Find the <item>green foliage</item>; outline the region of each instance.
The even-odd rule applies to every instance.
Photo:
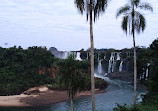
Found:
[[[92,11],[94,15],[93,14],[94,18],[94,23],[97,17],[99,17],[100,14],[104,12],[106,8],[109,1],[110,0],[96,0],[98,1],[92,0],[88,1],[82,0],[75,0],[75,4],[80,13],[83,14],[84,10],[86,13],[87,17],[87,21],[88,21],[90,13],[90,11]]]
[[[79,90],[90,90],[91,83],[90,78],[90,65],[89,61],[76,61],[71,59],[63,60],[55,58],[54,57],[46,48],[39,47],[33,46],[35,47],[29,47],[29,48],[25,50],[20,47],[16,48],[17,47],[12,47],[7,49],[3,48],[0,48],[0,85],[1,89],[0,91],[0,95],[8,95],[19,94],[28,89],[29,88],[46,84],[50,84],[47,86],[51,89],[69,89],[71,88],[66,86],[69,85],[74,85],[73,89],[74,88],[76,91],[75,87],[79,87]],[[42,72],[45,73],[41,75],[40,76],[39,71],[43,69],[43,70],[48,69],[53,67],[58,68],[60,69],[59,74],[57,74],[55,79],[49,76],[48,72]],[[105,88],[108,86],[104,86],[105,81],[101,80],[96,82],[98,82],[97,87],[102,89],[103,87]],[[67,83],[68,82],[66,81],[70,79],[69,77],[73,78],[72,82]],[[61,85],[60,80],[63,79],[62,77],[66,78]],[[68,76],[64,73],[67,73],[71,75],[68,75]],[[79,79],[81,81],[75,81]],[[63,84],[66,82],[67,84]]]
[[[146,26],[146,22],[144,16],[138,11],[141,9],[152,11],[153,11],[153,8],[149,5],[151,4],[145,3],[141,3],[140,0],[130,0],[129,4],[126,5],[122,7],[117,10],[116,17],[117,17],[121,15],[123,15],[122,25],[121,26],[124,32],[125,31],[127,35],[127,31],[129,31],[129,34],[133,34],[132,35],[136,32],[135,31],[138,33],[142,32],[141,31],[143,32]]]
[[[149,91],[147,95],[145,96],[143,100],[143,104],[140,106],[143,111],[148,111],[147,109],[150,109],[149,111],[156,111],[157,107],[155,107],[155,105],[158,105],[158,87],[157,89],[158,83],[158,55],[157,57],[158,53],[158,39],[154,40],[150,46],[150,48],[146,50],[143,50],[143,54],[142,52],[143,55],[139,55],[141,56],[137,59],[140,59],[141,62],[142,59],[142,64],[144,59],[144,61],[147,61],[147,59],[151,61],[148,61],[151,63],[150,66],[149,74],[150,78],[147,82],[148,91]],[[141,65],[144,67],[146,66],[143,66],[143,64]],[[141,66],[140,62],[139,64]],[[145,56],[143,56],[144,54]],[[146,109],[144,108],[148,108]],[[149,106],[146,106],[147,105]],[[154,106],[154,109],[153,107]]]
[[[117,107],[112,110],[117,111],[141,111],[139,107],[137,106],[135,106],[127,107],[125,103],[123,106],[118,104],[117,103]]]
[[[74,97],[77,92],[84,89],[85,85],[85,80],[84,76],[89,66],[89,63],[88,65],[83,62],[78,61],[74,60],[72,56],[69,56],[68,59],[64,60],[59,63],[59,72],[61,76],[61,80],[60,80],[63,86],[67,89],[69,96],[70,98],[72,95],[72,99]]]
[[[139,78],[141,74],[142,76],[143,72],[144,74],[147,68],[147,63],[150,63],[150,57],[151,59],[150,55],[151,57],[151,49],[147,48],[141,48],[137,47],[137,68],[138,76]],[[141,81],[142,82],[146,81],[145,80],[145,79]]]
[[[153,105],[149,104],[151,105],[145,104],[147,105],[142,105],[138,106],[140,109],[140,111],[158,111],[158,105]]]
[[[8,95],[19,94],[31,87],[37,86],[45,84],[50,84],[54,80],[46,75],[39,75],[38,72],[40,68],[51,67],[54,65],[54,57],[46,48],[38,47],[29,47],[28,49],[24,50],[20,47],[16,48],[15,46],[7,49],[1,48],[0,49],[0,85],[1,89],[0,91],[0,95]]]
[[[158,53],[158,39],[154,40],[150,46],[151,53],[150,56],[151,63],[150,68],[150,80],[148,82],[148,88],[149,92],[145,97],[143,101],[144,101],[144,103],[148,104],[152,103],[150,104],[158,104],[158,87],[157,89],[158,83],[158,55],[157,57]]]
[[[95,78],[95,87],[101,89],[99,90],[103,90],[108,87],[109,84],[104,80],[99,78]]]
[[[128,111],[128,107],[127,109],[126,104],[122,106],[118,104],[117,103],[117,108],[112,109],[115,111]]]

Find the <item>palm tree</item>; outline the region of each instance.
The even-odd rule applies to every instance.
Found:
[[[92,110],[95,111],[95,88],[94,73],[94,47],[93,32],[93,19],[95,23],[96,18],[99,17],[100,14],[104,12],[106,7],[107,7],[107,4],[108,0],[75,0],[75,2],[76,6],[81,13],[82,15],[85,10],[87,17],[87,21],[90,20],[90,35],[91,51],[91,60],[90,58],[91,64],[91,85],[92,101]]]
[[[129,35],[130,33],[133,37],[134,53],[134,105],[136,105],[136,96],[137,80],[137,70],[136,59],[136,55],[135,38],[135,30],[138,34],[142,31],[143,32],[146,26],[146,24],[145,17],[137,10],[142,9],[152,11],[153,11],[153,8],[149,5],[151,4],[145,3],[141,3],[140,0],[130,0],[129,3],[122,7],[118,9],[116,14],[116,18],[121,15],[123,15],[122,28],[126,33],[126,35],[129,30]]]
[[[84,67],[79,64],[83,64],[79,62],[81,62],[82,61],[78,61],[74,60],[73,56],[72,55],[67,58],[69,59],[63,60],[59,63],[59,68],[60,68],[59,72],[61,76],[60,82],[62,86],[67,89],[68,94],[71,101],[71,111],[73,111],[73,100],[75,96],[75,94],[79,91],[80,91],[84,89],[85,80],[83,75],[81,75],[85,72],[81,70],[84,68],[84,70],[88,69],[88,67]]]

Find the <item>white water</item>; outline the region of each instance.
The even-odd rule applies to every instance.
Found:
[[[106,59],[106,54],[105,52],[104,59]]]
[[[119,72],[123,71],[122,70],[123,65],[123,61],[121,61],[119,68]]]
[[[77,55],[75,59],[81,61],[83,60],[80,58],[80,52],[77,52]]]
[[[88,58],[89,55],[87,51],[87,59],[86,57],[87,61],[89,57]]]
[[[115,64],[115,62],[114,55],[115,57],[114,52],[112,52],[111,55],[109,62],[108,71],[108,73],[110,73],[114,72]]]
[[[146,75],[146,80],[148,78],[149,74],[148,68],[150,65],[150,63],[147,63]]]
[[[101,65],[102,60],[98,60],[98,73],[101,74],[102,72],[102,63]]]
[[[120,60],[120,52],[117,52],[117,60]]]
[[[67,59],[69,55],[69,54],[70,53],[65,51],[63,57],[61,58],[66,59]]]

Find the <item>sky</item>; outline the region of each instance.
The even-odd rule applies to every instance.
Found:
[[[90,47],[89,26],[89,22],[86,21],[86,16],[80,14],[75,5],[73,0],[0,0],[0,47],[6,47],[6,48],[15,46],[21,46],[25,48],[32,46],[46,46],[47,48],[54,47],[61,51],[66,51],[79,50],[83,48],[86,50]],[[126,4],[128,0],[111,0],[104,14],[101,15],[97,20],[94,25],[94,47],[99,49],[102,48],[114,48],[116,49],[129,48],[133,47],[132,36],[128,36],[122,31],[121,26],[121,22],[122,18],[121,16],[116,20],[116,13],[117,9]],[[136,35],[136,46],[144,46],[148,47],[158,36],[158,0],[140,0],[143,2],[147,2],[151,4],[154,10],[153,13],[146,12],[142,12],[146,18],[147,26],[144,32],[139,35]]]

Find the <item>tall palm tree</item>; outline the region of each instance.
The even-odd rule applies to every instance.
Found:
[[[71,111],[73,111],[73,100],[75,96],[75,94],[79,91],[83,90],[84,88],[85,83],[85,79],[83,75],[86,72],[82,70],[84,69],[85,70],[89,68],[83,64],[85,63],[81,63],[81,61],[78,61],[74,60],[73,56],[71,55],[67,58],[69,59],[63,60],[59,63],[60,68],[59,66],[60,69],[59,72],[61,76],[60,81],[60,82],[62,85],[63,86],[67,89],[68,94],[71,101]]]
[[[139,33],[138,34],[142,31],[143,32],[146,26],[146,23],[145,18],[138,10],[142,9],[146,10],[153,11],[153,8],[149,5],[151,4],[145,3],[141,3],[140,0],[129,0],[129,3],[122,7],[118,9],[116,14],[116,18],[121,15],[123,15],[122,28],[126,33],[126,35],[129,30],[129,35],[130,33],[133,37],[134,54],[134,103],[136,106],[136,96],[137,80],[137,70],[136,59],[136,55],[135,38],[135,32]]]
[[[94,47],[93,32],[93,20],[95,23],[96,18],[99,17],[100,14],[104,12],[106,7],[107,7],[107,4],[108,0],[75,0],[75,3],[78,9],[81,13],[82,15],[84,11],[85,12],[86,12],[87,17],[87,21],[90,20],[90,35],[91,51],[91,60],[90,58],[91,64],[91,85],[92,101],[92,110],[95,111],[95,88],[94,73]]]

